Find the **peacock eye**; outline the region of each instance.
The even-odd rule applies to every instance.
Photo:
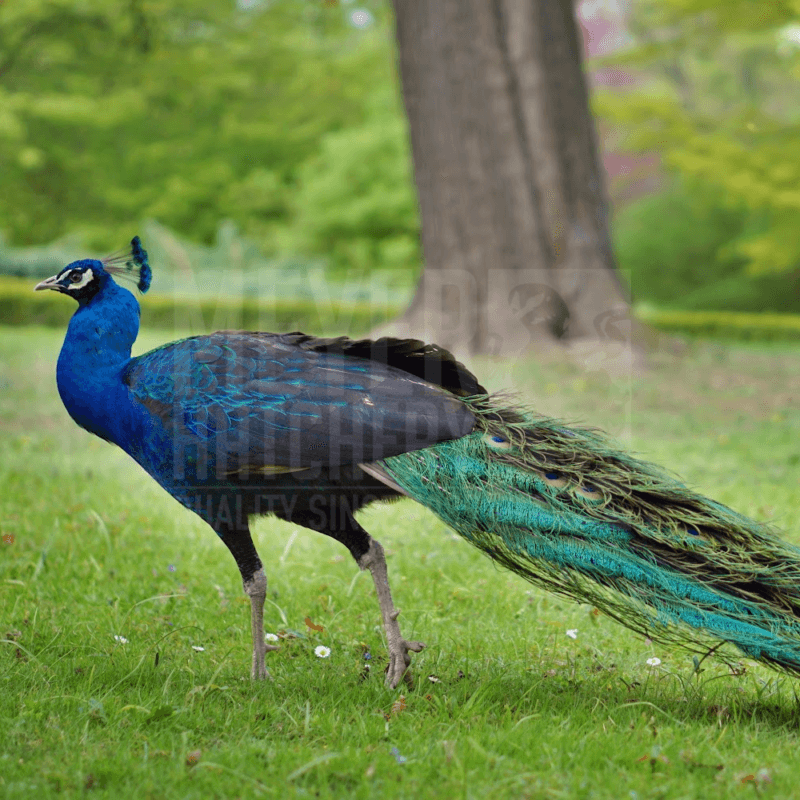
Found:
[[[73,283],[77,283],[82,279],[83,275],[81,272],[75,272],[71,273],[69,280]]]

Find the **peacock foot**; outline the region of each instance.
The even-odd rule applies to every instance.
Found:
[[[266,652],[278,650],[281,648],[268,644],[264,642],[262,646],[255,645],[253,653],[251,673],[252,680],[263,680],[267,679],[272,680],[272,677],[267,668],[266,669],[265,658]]]
[[[389,644],[389,663],[386,669],[385,682],[386,686],[392,689],[396,688],[404,677],[407,682],[411,683],[411,674],[407,671],[411,663],[410,652],[421,652],[425,647],[424,643],[416,641],[409,641],[401,638]]]

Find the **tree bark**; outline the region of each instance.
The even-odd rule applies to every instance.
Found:
[[[582,65],[581,49],[571,0],[394,0],[400,72],[409,126],[422,223],[422,244],[426,267],[410,307],[399,322],[400,331],[459,350],[496,354],[518,353],[543,339],[620,338],[629,320],[628,304],[616,272],[608,229],[608,209]]]

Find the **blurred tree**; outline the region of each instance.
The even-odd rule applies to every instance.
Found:
[[[715,260],[721,265],[739,262],[753,275],[793,273],[793,286],[800,277],[800,239],[796,234],[800,204],[800,2],[796,0],[633,0],[630,16],[631,46],[601,62],[626,67],[636,76],[627,92],[596,92],[595,107],[600,116],[628,130],[628,146],[640,152],[660,152],[666,167],[681,176],[684,183],[710,187],[707,197],[718,197],[736,215],[747,209],[750,220],[735,237],[721,244]]]
[[[408,116],[421,215],[425,272],[401,327],[447,346],[492,353],[520,352],[536,339],[623,336],[621,324],[628,319],[627,303],[615,272],[607,225],[607,207],[583,71],[572,0],[394,0],[403,95]]]

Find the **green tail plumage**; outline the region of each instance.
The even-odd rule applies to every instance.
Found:
[[[540,586],[595,606],[627,627],[656,639],[674,641],[699,652],[720,639],[732,643],[748,656],[800,675],[800,550],[778,540],[770,529],[696,493],[656,467],[614,450],[601,434],[499,406],[494,398],[474,397],[466,401],[479,418],[479,431],[462,438],[380,462],[385,474],[409,496],[427,506],[456,531],[495,560]]]

